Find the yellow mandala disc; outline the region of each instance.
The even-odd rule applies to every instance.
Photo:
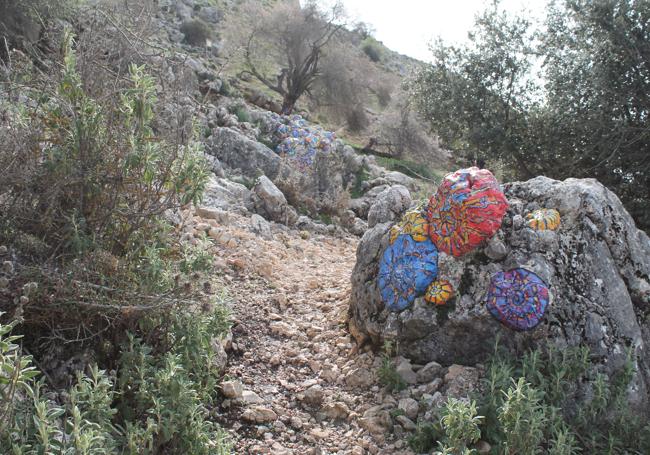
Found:
[[[409,234],[417,242],[422,242],[428,240],[428,223],[420,211],[414,210],[406,213],[400,222],[392,227],[390,231],[390,243],[392,244],[400,234]]]
[[[559,212],[554,209],[540,209],[526,215],[527,225],[533,229],[538,230],[555,230],[559,228],[561,220]]]

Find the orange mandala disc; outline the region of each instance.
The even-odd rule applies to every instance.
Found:
[[[437,280],[432,283],[428,288],[424,297],[427,302],[437,305],[445,305],[454,295],[454,290],[452,285],[449,281],[445,280]]]

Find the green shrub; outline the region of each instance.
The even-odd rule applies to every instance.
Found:
[[[444,408],[432,411],[442,417],[431,422],[419,422],[418,430],[409,440],[410,447],[419,452],[428,451],[438,444],[440,454],[456,454],[474,453],[471,445],[480,438],[490,443],[494,453],[517,454],[523,455],[545,453],[557,455],[572,455],[580,453],[620,453],[641,454],[650,453],[650,424],[631,414],[626,398],[626,393],[634,372],[634,362],[630,353],[625,367],[610,378],[596,371],[590,361],[589,350],[585,347],[529,351],[515,360],[502,353],[497,346],[483,381],[480,395],[475,396],[479,410],[472,404],[462,404],[451,398]],[[586,400],[578,387],[588,387],[591,391]]]
[[[346,111],[345,115],[347,127],[349,131],[354,132],[359,132],[367,128],[369,124],[369,120],[363,105],[355,105],[349,107]]]
[[[378,62],[382,60],[383,56],[383,48],[381,44],[371,37],[367,37],[361,42],[361,47],[364,53],[374,62]]]
[[[393,344],[387,341],[384,344],[384,351],[382,355],[382,363],[378,371],[379,381],[390,391],[400,391],[406,389],[407,384],[402,377],[398,374],[392,360]]]
[[[441,419],[442,426],[445,432],[446,438],[444,442],[446,448],[445,452],[457,454],[464,453],[468,448],[468,446],[478,441],[480,437],[480,432],[479,425],[483,417],[477,415],[476,402],[467,403],[453,398],[449,398],[443,411],[443,415]]]
[[[174,313],[172,318],[158,323],[171,325],[165,333],[173,344],[166,353],[155,348],[131,334],[122,351],[114,377],[94,365],[86,375],[79,373],[76,384],[68,391],[66,402],[59,403],[43,398],[41,383],[35,382],[36,371],[30,364],[31,358],[21,356],[19,347],[14,343],[18,337],[5,337],[16,324],[0,325],[0,367],[8,380],[0,382],[0,391],[3,395],[2,410],[4,418],[0,424],[0,447],[2,453],[103,454],[125,453],[136,454],[181,453],[226,455],[232,453],[229,438],[209,417],[209,409],[216,401],[216,378],[219,374],[212,361],[214,354],[210,344],[214,337],[222,336],[228,325],[227,314],[220,309],[207,314]]]
[[[522,376],[506,391],[503,404],[499,409],[498,419],[505,437],[504,449],[509,453],[515,453],[523,455],[533,455],[540,452],[539,448],[544,438],[544,430],[548,422],[547,411],[544,407],[541,393],[528,384]]]
[[[154,235],[160,228],[157,220],[166,210],[199,200],[208,178],[207,166],[195,142],[186,146],[173,145],[156,137],[153,126],[156,99],[155,82],[141,67],[130,66],[130,84],[118,93],[119,104],[107,107],[88,95],[79,74],[71,36],[67,37],[65,48],[64,69],[58,88],[26,122],[24,130],[31,135],[24,138],[28,143],[15,143],[13,148],[3,151],[0,162],[8,166],[3,174],[7,179],[0,183],[0,190],[13,195],[10,214],[22,230],[41,239],[55,249],[64,249],[78,254],[96,248],[119,254],[129,251],[136,251],[145,245],[136,243]],[[21,170],[11,165],[15,160],[21,164]],[[40,148],[43,152],[34,154],[34,147]],[[19,179],[9,174],[15,170]]]
[[[205,46],[207,42],[211,37],[212,33],[209,25],[200,19],[193,19],[184,22],[181,26],[180,30],[184,37],[184,41],[188,44],[195,46]]]
[[[251,118],[248,109],[242,104],[234,104],[229,107],[229,111],[237,117],[239,122],[246,122],[251,123]]]

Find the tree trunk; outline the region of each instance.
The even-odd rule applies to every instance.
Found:
[[[290,115],[292,114],[296,104],[298,97],[295,96],[291,94],[288,94],[283,96],[282,113],[284,115]]]

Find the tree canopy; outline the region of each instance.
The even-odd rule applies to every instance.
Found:
[[[650,229],[650,119],[650,3],[645,0],[565,0],[552,2],[548,5],[546,22],[538,27],[525,18],[508,15],[495,3],[479,16],[466,46],[451,46],[439,41],[432,46],[434,63],[417,74],[409,86],[417,106],[449,148],[465,151],[489,160],[498,159],[512,165],[518,177],[527,178],[540,173],[559,179],[571,177],[595,177],[616,192],[641,227]]]

